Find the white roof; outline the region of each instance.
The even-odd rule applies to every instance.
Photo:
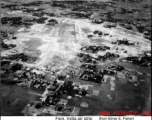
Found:
[[[38,74],[43,74],[43,72],[41,71],[39,71],[35,69],[34,69],[30,72],[34,72]]]

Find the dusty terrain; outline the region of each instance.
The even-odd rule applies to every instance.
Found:
[[[86,85],[88,93],[86,97],[72,97],[72,99],[68,99],[66,94],[61,95],[61,98],[68,100],[68,105],[75,107],[75,109],[70,113],[65,113],[67,112],[51,114],[56,115],[99,115],[100,111],[108,111],[112,112],[121,110],[126,111],[137,111],[140,116],[142,111],[151,111],[150,104],[151,106],[151,94],[150,96],[151,88],[151,67],[138,66],[138,65],[127,62],[123,62],[122,59],[129,57],[141,57],[146,53],[151,51],[151,41],[145,37],[144,33],[139,33],[141,32],[126,29],[119,24],[111,28],[106,28],[105,25],[111,23],[106,21],[100,24],[92,23],[92,18],[79,18],[68,15],[63,15],[71,12],[70,8],[63,9],[62,7],[52,7],[50,1],[44,0],[47,3],[36,5],[27,6],[22,4],[31,2],[31,0],[23,1],[14,0],[12,1],[1,1],[5,5],[19,4],[18,5],[24,6],[18,10],[11,10],[8,8],[2,8],[1,17],[22,17],[22,23],[25,19],[30,20],[33,18],[37,19],[43,17],[47,19],[41,23],[35,22],[31,25],[27,27],[25,25],[15,26],[4,23],[1,30],[14,33],[10,37],[3,40],[4,43],[8,45],[12,44],[17,45],[10,49],[2,49],[1,56],[3,57],[2,61],[8,60],[14,63],[22,64],[22,66],[36,69],[44,74],[47,81],[52,82],[52,73],[49,71],[54,71],[58,74],[66,74],[69,72],[68,67],[76,72],[75,77],[67,77],[60,81],[73,81],[75,84]],[[29,101],[39,101],[43,90],[32,89],[28,88],[27,89],[19,87],[13,84],[12,87],[5,81],[12,81],[13,76],[15,73],[10,72],[2,76],[3,84],[1,89],[3,89],[1,102],[4,103],[2,106],[1,114],[5,116],[14,115],[23,115],[22,111]],[[81,72],[80,66],[84,64],[94,64],[92,63],[82,62],[78,56],[80,53],[91,56],[93,60],[100,56],[104,56],[107,52],[119,55],[119,57],[111,60],[100,61],[95,64],[100,71],[106,68],[111,64],[120,65],[125,68],[122,72],[118,72],[113,76],[109,77],[105,76],[106,82],[97,83],[80,79],[79,75],[83,70]],[[36,58],[34,62],[29,62],[21,60],[13,60],[5,59],[9,56],[22,53],[30,57]],[[105,51],[98,51],[94,53],[80,49],[85,46],[94,46],[107,46],[111,48]],[[24,12],[22,8],[36,10],[40,8],[45,9],[39,12],[56,13],[53,16],[48,14],[43,15],[40,17],[34,16],[32,12]],[[135,45],[114,44],[111,42],[126,39],[130,42]],[[136,82],[129,82],[129,76],[133,76]],[[54,20],[58,23],[49,25],[49,20]],[[103,35],[94,34],[95,31],[101,31]],[[22,93],[28,96],[28,98],[22,99]],[[16,106],[16,111],[12,112],[12,111]],[[85,102],[88,105],[81,105]],[[7,69],[4,65],[2,68]],[[102,3],[106,1],[98,1]],[[92,38],[87,36],[92,35]]]

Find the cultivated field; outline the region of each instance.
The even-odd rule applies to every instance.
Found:
[[[57,5],[52,7],[52,1],[48,0],[43,0],[38,3],[34,3],[34,5],[28,5],[32,0],[21,1],[17,0],[6,1],[2,1],[4,7],[2,8],[1,16],[5,19],[2,23],[2,31],[7,31],[9,34],[6,38],[4,34],[2,53],[1,51],[2,62],[10,62],[11,63],[2,65],[2,92],[2,97],[1,102],[4,103],[2,106],[1,114],[5,116],[14,115],[69,115],[90,115],[100,115],[100,111],[109,111],[112,113],[119,110],[128,111],[137,111],[139,116],[142,111],[151,111],[150,104],[151,106],[151,84],[151,70],[148,53],[151,52],[151,41],[145,37],[145,34],[137,31],[126,29],[117,22],[116,22],[115,27],[105,27],[109,25],[114,24],[114,22],[105,21],[100,24],[93,22],[94,14],[90,15],[88,18],[83,16],[90,13],[87,12],[82,15],[83,11],[74,11],[73,13],[71,6],[65,7],[66,5],[71,3],[65,3],[65,6]],[[87,95],[83,96],[74,93],[68,94],[69,90],[61,90],[60,101],[57,105],[62,101],[66,102],[67,106],[71,107],[71,111],[60,111],[56,110],[56,104],[47,104],[39,109],[33,107],[29,107],[29,101],[34,101],[38,102],[43,100],[45,97],[41,94],[49,88],[54,81],[59,85],[59,89],[63,87],[63,83],[70,80],[74,85],[79,86],[79,92],[82,89],[87,91]],[[126,58],[133,57],[133,59],[139,58],[135,62],[141,61],[146,53],[145,63],[134,64],[133,62],[123,61]],[[88,3],[82,3],[86,8],[91,6],[90,4],[102,3],[107,5],[108,0],[97,0],[99,1]],[[124,69],[116,71],[109,67],[111,65],[121,66]],[[22,65],[22,68],[12,68],[13,64],[17,64]],[[101,11],[97,11],[94,7],[89,11],[96,12],[99,16]],[[43,83],[46,88],[42,88],[35,86]],[[113,73],[104,73],[107,69],[112,69]],[[96,47],[105,47],[105,51],[103,48],[97,51]],[[92,75],[95,79],[91,81],[88,77]],[[35,85],[31,85],[33,81],[38,83]],[[95,82],[96,76],[100,82]],[[16,6],[10,7],[6,5],[15,5]],[[84,9],[78,2],[78,6]],[[17,20],[10,20],[7,18],[12,18]],[[22,98],[22,94],[28,98]],[[89,68],[82,67],[88,65]],[[89,67],[95,66],[93,69]],[[91,50],[96,48],[96,51]],[[18,55],[16,58],[13,56]],[[106,8],[105,11],[109,11]],[[88,74],[85,76],[85,72]],[[102,76],[102,80],[100,75],[100,73]]]

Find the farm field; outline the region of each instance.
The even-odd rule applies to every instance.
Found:
[[[94,116],[101,115],[101,111],[110,111],[110,115],[123,116],[117,111],[137,111],[136,115],[142,115],[143,111],[151,112],[151,32],[150,22],[151,18],[151,10],[149,6],[149,1],[133,1],[126,0],[122,1],[112,0],[85,1],[43,0],[39,1],[27,0],[2,0],[1,5],[1,26],[2,24],[1,33],[1,47],[1,73],[2,83],[1,87],[2,95],[1,101],[2,105],[1,114],[3,116],[49,116],[55,115],[62,116],[69,116],[73,115],[84,116]]]

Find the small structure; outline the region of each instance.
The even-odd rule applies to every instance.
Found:
[[[109,89],[112,91],[114,91],[115,85],[115,77],[111,76],[110,79],[111,88]]]
[[[105,28],[109,28],[116,27],[116,23],[109,22],[104,25]]]
[[[109,93],[107,96],[111,101],[112,98]]]
[[[102,80],[102,82],[106,82],[110,77],[111,76],[105,75],[104,76]]]
[[[41,115],[43,110],[43,108],[42,107],[38,108],[36,108],[36,105],[40,103],[38,101],[34,101],[33,104],[34,105],[26,106],[22,112],[23,113],[28,116],[34,116]],[[26,110],[25,111],[25,109],[26,109]]]
[[[60,99],[60,103],[63,104],[65,104],[65,106],[68,102],[68,100],[64,99]]]
[[[92,95],[97,96],[99,96],[99,90],[93,90],[93,91]]]
[[[136,82],[137,80],[137,76],[131,75],[130,74],[128,81],[132,82]]]
[[[89,105],[87,104],[89,103],[83,102],[79,105],[82,107],[86,107],[86,109]]]
[[[74,107],[74,109],[71,113],[70,116],[77,116],[79,114],[80,110],[80,108],[78,107]]]
[[[67,99],[71,99],[72,97],[73,96],[68,96]]]
[[[86,97],[91,97],[91,94],[86,94]]]
[[[117,77],[120,79],[126,79],[126,75],[122,72],[117,72]]]

